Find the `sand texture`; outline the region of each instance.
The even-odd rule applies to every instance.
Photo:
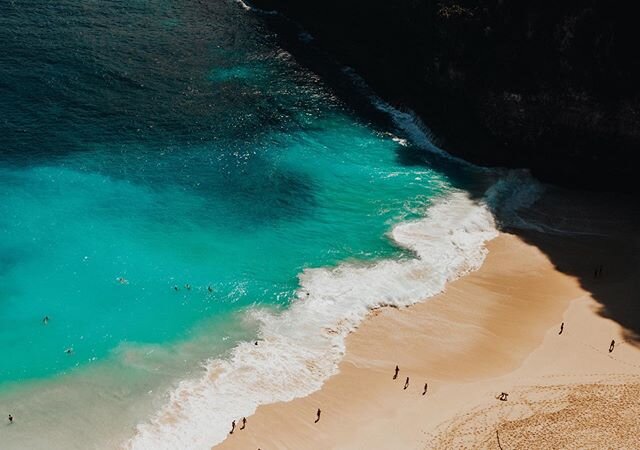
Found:
[[[483,448],[491,449],[538,448],[640,448],[640,351],[634,330],[622,327],[618,322],[637,323],[638,275],[635,242],[626,229],[616,227],[599,237],[550,235],[536,232],[503,233],[488,244],[489,254],[481,269],[448,285],[446,292],[406,309],[382,308],[375,311],[347,340],[347,351],[338,374],[330,378],[319,392],[288,402],[262,406],[247,421],[246,429],[236,431],[216,449],[380,449]],[[592,272],[602,263],[604,273],[596,278]],[[392,379],[396,363],[400,369],[397,379]],[[322,410],[320,421],[315,423],[317,407]],[[508,394],[506,402],[497,398],[503,392]],[[608,350],[613,339],[616,343],[612,353]],[[425,383],[429,384],[426,395],[422,395]]]

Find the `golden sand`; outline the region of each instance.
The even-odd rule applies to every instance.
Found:
[[[603,308],[583,285],[589,276],[578,277],[560,272],[538,245],[531,245],[515,235],[503,233],[488,244],[489,254],[481,269],[450,284],[445,293],[406,309],[383,308],[375,311],[347,340],[347,351],[338,374],[328,380],[320,391],[290,402],[262,406],[247,421],[246,429],[234,433],[216,449],[380,449],[483,448],[491,449],[536,448],[640,448],[640,352],[631,332],[603,316]],[[603,277],[596,290],[600,296],[619,296],[636,286],[637,269]],[[561,263],[591,271],[591,262],[585,262],[584,243],[572,244],[551,237],[568,256]],[[395,364],[401,367],[397,381],[392,379]],[[321,421],[314,423],[317,407],[322,409]],[[501,392],[509,394],[505,402],[497,398]],[[609,353],[610,340],[617,341],[613,352]],[[429,384],[426,395],[422,395],[425,383]],[[615,265],[609,256],[607,268]],[[408,376],[409,386],[403,389]]]

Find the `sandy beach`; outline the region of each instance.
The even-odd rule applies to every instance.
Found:
[[[347,351],[336,376],[331,377],[318,392],[291,402],[261,406],[241,431],[241,417],[235,432],[216,449],[297,449],[566,448],[638,448],[640,444],[640,351],[635,332],[617,322],[638,324],[636,242],[632,234],[635,222],[625,228],[608,219],[599,222],[589,215],[572,214],[578,227],[591,227],[584,237],[530,232],[504,233],[487,244],[489,254],[481,269],[449,284],[444,293],[406,309],[382,308],[375,311],[347,340]],[[546,214],[564,206],[551,202]],[[397,379],[392,379],[396,363],[400,369]],[[322,409],[320,420],[315,424],[317,408]],[[509,394],[504,402],[497,398],[502,392]],[[602,264],[602,275],[593,273]],[[612,339],[616,345],[609,351]]]

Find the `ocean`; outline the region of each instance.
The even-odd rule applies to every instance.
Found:
[[[485,254],[483,243],[496,235],[495,202],[511,205],[510,185],[522,182],[448,157],[437,146],[426,127],[408,111],[399,111],[369,92],[357,75],[344,71],[353,81],[353,96],[365,96],[389,120],[386,125],[363,114],[282,48],[260,13],[232,0],[193,2],[163,0],[95,1],[0,1],[0,283],[0,415],[14,415],[15,424],[0,427],[1,449],[207,448],[225,438],[231,419],[251,414],[259,404],[295,398],[317,389],[337,369],[346,336],[374,306],[414,304],[442,290],[446,282],[480,266]]]

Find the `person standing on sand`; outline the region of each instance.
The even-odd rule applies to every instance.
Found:
[[[399,367],[397,364],[395,367],[395,372],[393,378],[393,380],[397,379],[399,371]]]
[[[236,422],[234,419],[232,422],[232,426],[231,430],[229,434],[233,434],[234,431],[236,426]]]
[[[615,340],[612,340],[610,344],[609,351],[610,354],[614,349],[615,345]]]
[[[8,416],[9,423],[12,424],[13,422],[13,417],[10,413]]]
[[[244,430],[246,426],[246,417],[243,417],[242,421],[242,425],[240,429],[240,430]]]
[[[558,334],[561,335],[563,333],[564,323],[563,321],[561,324],[560,330]]]
[[[314,423],[318,423],[320,419],[321,414],[321,410],[319,407],[317,410],[317,417]]]
[[[408,388],[409,384],[409,377],[407,377],[404,385],[404,390],[406,390]]]
[[[423,396],[426,395],[428,387],[428,383],[425,383],[423,392],[422,394]]]

